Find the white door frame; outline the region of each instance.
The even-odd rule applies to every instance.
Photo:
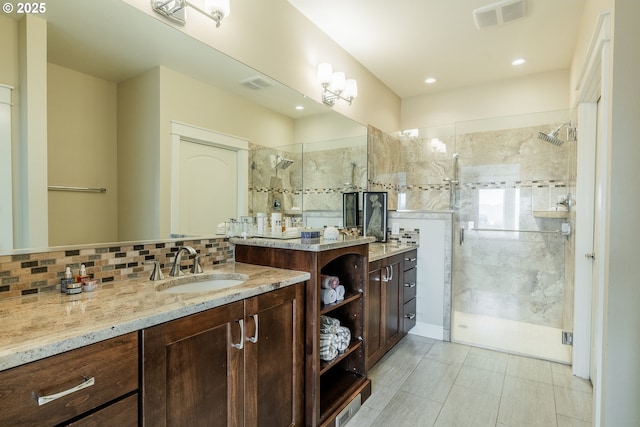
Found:
[[[573,373],[580,377],[589,378],[591,339],[595,340],[596,355],[595,353],[596,378],[591,379],[594,383],[593,402],[594,414],[593,418],[595,425],[599,425],[602,402],[602,388],[604,333],[605,263],[605,239],[603,234],[597,247],[593,247],[594,231],[602,233],[608,220],[608,214],[603,205],[603,189],[607,188],[608,178],[608,130],[610,102],[609,86],[611,57],[610,36],[610,12],[600,14],[586,57],[577,88],[580,94],[578,99],[579,123],[578,162],[577,169],[576,198],[577,205],[576,224],[574,326]],[[593,279],[592,275],[593,263],[585,258],[586,253],[595,253],[595,262],[597,266],[596,288],[597,301],[592,301]],[[595,170],[596,160],[601,166],[601,178],[596,183]],[[602,120],[600,128],[596,126],[598,108],[602,109]],[[594,221],[595,208],[599,210],[600,217],[598,225]],[[592,304],[597,304],[594,308],[595,317],[592,330]],[[597,147],[598,134],[602,143]]]
[[[185,140],[230,150],[237,152],[237,169],[238,173],[237,182],[237,217],[239,218],[248,213],[248,189],[249,183],[248,179],[249,169],[248,162],[249,144],[248,140],[179,122],[171,121],[171,177],[180,176],[180,141]],[[171,178],[171,203],[170,231],[172,235],[179,232],[180,216],[178,207],[180,203],[180,190],[178,180]]]

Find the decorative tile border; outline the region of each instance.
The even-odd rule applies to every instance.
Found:
[[[145,262],[159,261],[162,269],[167,271],[179,247],[187,245],[192,247],[202,256],[201,261],[202,266],[219,264],[233,261],[234,255],[233,246],[224,237],[214,239],[186,240],[177,240],[148,243],[127,243],[120,245],[78,247],[40,252],[9,255],[0,255],[0,299],[58,290],[67,266],[71,267],[72,273],[77,274],[81,264],[85,264],[88,274],[100,283],[114,282],[150,274],[153,266]],[[191,257],[184,257],[182,263],[183,269],[193,264]]]

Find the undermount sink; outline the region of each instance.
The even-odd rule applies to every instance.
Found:
[[[207,292],[225,289],[243,284],[248,278],[246,274],[228,273],[213,273],[209,274],[193,275],[173,279],[159,285],[155,290],[166,293],[192,293]]]

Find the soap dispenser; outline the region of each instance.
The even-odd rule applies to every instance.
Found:
[[[75,278],[75,282],[78,283],[82,283],[85,279],[89,279],[90,278],[86,271],[86,267],[85,264],[81,264],[80,270],[78,275]]]
[[[74,283],[75,283],[75,280],[72,274],[71,269],[68,265],[65,271],[65,276],[62,280],[61,278],[61,283],[60,290],[61,288],[61,293],[67,293],[67,285]]]

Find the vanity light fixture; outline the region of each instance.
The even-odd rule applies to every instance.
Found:
[[[321,63],[318,65],[317,76],[318,83],[322,86],[322,102],[330,106],[334,106],[337,99],[342,99],[351,105],[353,99],[357,97],[358,94],[357,83],[355,79],[346,79],[344,72],[334,72],[330,63]]]
[[[229,0],[199,0],[202,4],[201,6],[190,2],[186,0],[151,0],[152,9],[156,12],[181,25],[186,24],[186,7],[188,6],[207,16],[216,22],[216,27],[219,27],[222,19],[229,15],[230,11],[230,5]]]

